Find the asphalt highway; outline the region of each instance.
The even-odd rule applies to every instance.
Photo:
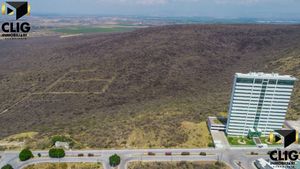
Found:
[[[234,169],[237,168],[251,169],[254,168],[253,161],[259,158],[269,158],[268,151],[276,149],[275,147],[271,148],[259,149],[254,147],[252,148],[239,148],[217,149],[213,148],[193,149],[152,149],[110,150],[86,150],[66,151],[66,157],[59,159],[48,158],[48,151],[34,151],[35,158],[29,160],[24,162],[19,161],[18,154],[20,153],[17,151],[10,151],[0,152],[1,159],[0,160],[0,168],[6,164],[10,164],[16,169],[21,169],[31,164],[46,163],[70,162],[72,163],[81,162],[102,163],[104,169],[111,169],[109,162],[109,156],[114,154],[118,154],[121,158],[121,162],[118,168],[121,169],[126,169],[128,164],[128,163],[136,161],[151,162],[158,162],[163,161],[167,162],[184,161],[222,161],[224,162]],[[300,151],[299,145],[295,145],[292,149]],[[181,152],[189,152],[189,155],[182,155]],[[204,151],[207,154],[204,156],[199,154]],[[251,155],[251,151],[259,154],[257,155]],[[37,157],[37,153],[41,153],[41,157]],[[171,153],[173,155],[166,155],[165,152]],[[92,157],[88,157],[89,153],[94,155]],[[78,157],[78,154],[83,154],[83,157]],[[153,155],[147,155],[150,151]]]

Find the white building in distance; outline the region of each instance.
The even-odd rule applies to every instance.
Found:
[[[281,75],[273,73],[271,74],[249,72],[248,74],[236,73],[234,78],[234,82],[231,96],[231,100],[228,115],[226,130],[227,135],[232,136],[247,136],[249,133],[249,131],[256,131],[264,136],[269,135],[269,133],[275,130],[282,129],[285,119],[289,103],[292,93],[295,81],[297,80],[296,78],[288,75]]]

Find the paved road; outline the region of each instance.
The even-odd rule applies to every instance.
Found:
[[[42,157],[29,160],[25,162],[20,162],[18,158],[18,152],[14,151],[4,152],[0,152],[0,156],[3,156],[0,160],[0,167],[8,163],[12,165],[15,169],[20,169],[31,164],[43,163],[48,162],[52,163],[61,162],[99,162],[103,164],[104,169],[112,169],[109,165],[108,159],[110,155],[116,154],[120,155],[122,160],[118,168],[121,169],[126,169],[129,162],[138,161],[181,161],[215,161],[219,160],[225,162],[233,168],[242,168],[249,169],[253,168],[252,162],[259,158],[268,158],[267,152],[276,148],[259,149],[255,148],[234,148],[222,149],[207,148],[203,149],[153,149],[119,150],[90,150],[66,151],[66,157],[61,159],[53,159],[48,157],[48,151],[34,151],[35,157],[39,152],[42,156]],[[190,152],[190,155],[184,156],[181,155],[182,152]],[[172,156],[166,156],[164,152],[172,152]],[[199,153],[201,152],[205,152],[208,154],[205,156],[200,156]],[[156,154],[150,157],[147,152],[152,152]],[[95,155],[92,157],[88,157],[87,155],[89,152]],[[256,152],[260,155],[250,155],[251,152]],[[84,157],[77,157],[80,153],[84,154]],[[299,146],[292,148],[300,151]],[[241,163],[241,167],[236,164],[239,162]]]
[[[253,161],[259,158],[268,158],[267,152],[275,149],[273,148],[265,149],[261,149],[257,150],[256,148],[232,148],[230,149],[191,149],[193,150],[187,149],[181,149],[151,150],[147,150],[143,152],[144,154],[139,154],[136,156],[128,156],[122,157],[123,160],[120,165],[120,169],[125,169],[129,162],[138,161],[217,161],[219,160],[224,162],[233,168],[238,168],[253,169],[253,164],[252,166]],[[180,153],[182,152],[189,152],[192,154],[188,156],[181,156]],[[146,153],[149,151],[155,153],[155,156],[147,156]],[[200,152],[206,152],[208,156],[199,156]],[[164,153],[167,152],[172,152],[172,156],[165,156]],[[260,155],[250,155],[251,152],[256,152]],[[242,163],[241,167],[236,164],[240,161]]]

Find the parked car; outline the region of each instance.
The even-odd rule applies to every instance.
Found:
[[[156,154],[153,152],[148,152],[149,157],[150,156],[154,156]]]
[[[258,155],[258,153],[254,152],[249,153],[252,155]]]
[[[206,156],[206,152],[200,152],[201,157],[202,156]]]
[[[166,152],[165,155],[167,156],[171,156],[172,154],[172,152]]]
[[[190,155],[190,153],[188,152],[182,152],[181,155]]]

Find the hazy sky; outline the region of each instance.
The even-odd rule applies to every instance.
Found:
[[[64,14],[71,15],[76,14],[80,15],[84,14],[89,15],[137,15],[160,16],[200,16],[207,17],[230,18],[244,17],[273,18],[300,18],[300,0],[29,0],[32,10],[32,14]]]

